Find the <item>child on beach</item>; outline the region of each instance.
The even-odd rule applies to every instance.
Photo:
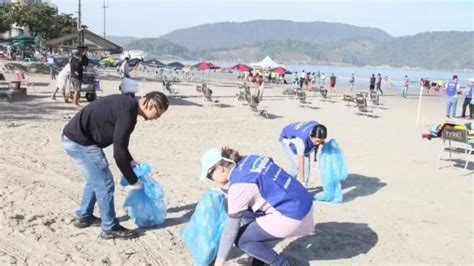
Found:
[[[201,181],[207,178],[222,184],[229,184],[228,193],[228,217],[220,241],[216,260],[214,265],[223,265],[233,244],[249,255],[254,258],[254,266],[258,263],[274,265],[291,265],[282,255],[277,253],[266,242],[288,237],[308,235],[312,233],[314,229],[313,210],[313,198],[299,182],[273,162],[272,158],[256,155],[240,156],[238,152],[229,148],[212,148],[205,152],[201,160],[202,170],[200,177]]]
[[[290,124],[284,127],[280,135],[279,140],[283,147],[284,151],[290,160],[291,165],[291,169],[289,172],[292,176],[296,176],[297,179],[306,186],[308,185],[310,174],[310,155],[314,150],[314,160],[316,161],[317,152],[320,145],[324,144],[324,142],[327,136],[327,130],[325,126],[315,121],[304,121]]]

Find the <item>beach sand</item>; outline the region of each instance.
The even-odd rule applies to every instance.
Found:
[[[382,97],[383,109],[377,109],[378,119],[357,115],[335,96],[330,103],[311,98],[313,108],[303,108],[282,96],[279,89],[266,89],[262,105],[267,107],[269,119],[256,117],[248,108],[235,100],[236,80],[213,79],[209,85],[223,106],[203,106],[202,98],[195,92],[194,85],[186,83],[175,85],[185,97],[179,98],[171,97],[169,111],[157,121],[147,122],[140,118],[131,137],[130,152],[136,160],[149,163],[153,169],[153,176],[164,186],[169,218],[163,226],[142,231],[142,236],[135,240],[123,241],[101,240],[99,228],[76,229],[72,224],[72,213],[79,205],[85,179],[64,151],[60,142],[60,135],[63,128],[79,109],[49,98],[55,84],[47,75],[33,75],[29,78],[42,84],[29,88],[27,100],[13,103],[0,102],[0,264],[58,265],[63,264],[192,265],[192,259],[179,234],[189,219],[201,195],[216,184],[198,181],[201,154],[208,148],[229,145],[244,154],[252,153],[271,156],[285,168],[290,164],[277,141],[281,128],[289,122],[313,119],[325,124],[329,131],[329,137],[336,139],[346,155],[350,176],[343,183],[344,202],[340,204],[316,202],[314,208],[315,234],[297,239],[293,238],[275,242],[275,248],[296,265],[321,264],[440,264],[469,265],[473,263],[473,220],[472,175],[459,176],[460,168],[436,168],[437,156],[442,143],[438,140],[422,140],[419,134],[427,132],[430,125],[444,121],[445,99],[441,96],[424,97],[420,126],[415,127],[418,98],[413,94],[406,100],[394,94]],[[121,175],[113,160],[111,147],[105,149],[116,183],[115,203],[118,216],[128,228],[136,227],[127,217],[122,205],[129,190],[117,184]],[[309,190],[314,194],[322,191],[318,164],[313,164]],[[103,80],[104,95],[117,94],[118,80]],[[139,82],[144,93],[162,88],[158,82]],[[233,265],[244,254],[233,248],[229,265]]]

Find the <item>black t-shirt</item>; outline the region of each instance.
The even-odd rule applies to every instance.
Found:
[[[111,95],[99,99],[89,104],[73,117],[63,130],[64,135],[72,141],[84,146],[93,145],[103,148],[113,144],[113,148],[114,158],[118,167],[129,183],[134,184],[137,180],[130,163],[133,159],[128,150],[130,136],[133,131],[137,121],[138,109],[138,100],[124,95]]]

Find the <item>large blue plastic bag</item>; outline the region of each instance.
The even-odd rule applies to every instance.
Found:
[[[222,192],[218,190],[212,189],[204,194],[198,203],[194,212],[189,222],[180,234],[185,241],[195,263],[199,266],[209,265],[216,257],[220,239],[227,216],[225,206],[224,196]]]
[[[131,190],[124,203],[124,207],[127,209],[128,215],[131,219],[138,227],[143,228],[155,226],[162,224],[166,218],[166,205],[164,201],[164,191],[160,184],[150,176],[151,168],[148,164],[138,164],[133,169],[139,180],[143,184],[143,188],[136,190]],[[127,181],[123,176],[120,183],[123,186],[129,185]]]
[[[341,186],[341,181],[346,179],[348,175],[347,165],[345,157],[342,151],[334,139],[331,139],[323,145],[319,162],[320,162],[320,170],[323,188],[324,192],[315,196],[315,200],[332,202],[335,203],[339,203],[343,201],[343,198]]]

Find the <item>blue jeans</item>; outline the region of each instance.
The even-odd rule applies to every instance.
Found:
[[[289,159],[291,164],[291,169],[287,172],[291,175],[296,177],[298,169],[298,165],[297,156],[288,145],[283,142],[281,142],[283,149],[285,153]],[[304,158],[304,180],[305,186],[309,186],[308,185],[310,174],[310,156],[308,153]]]
[[[457,106],[457,97],[448,97],[447,106],[447,117],[451,118],[455,118]]]
[[[68,139],[63,134],[61,138],[65,151],[79,168],[81,172],[86,178],[86,182],[80,207],[75,213],[75,218],[80,219],[89,217],[93,215],[95,202],[98,205],[101,218],[101,226],[104,231],[114,230],[118,227],[119,221],[116,217],[114,205],[114,180],[109,168],[108,162],[102,149],[95,145],[85,146],[76,143]]]
[[[281,239],[271,235],[262,229],[254,220],[254,221],[247,224],[241,227],[238,234],[237,238],[235,242],[236,246],[250,256],[271,265],[285,266],[290,265],[288,261],[282,256],[273,250],[266,242],[274,240]]]

